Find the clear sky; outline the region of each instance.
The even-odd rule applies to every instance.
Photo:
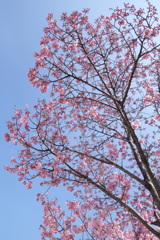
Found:
[[[0,189],[1,193],[0,202],[0,235],[2,240],[41,240],[40,231],[37,229],[42,222],[42,211],[40,203],[36,203],[36,193],[38,192],[39,186],[35,184],[33,189],[27,190],[23,185],[18,182],[18,178],[16,175],[7,173],[3,168],[4,165],[9,165],[10,158],[17,155],[17,148],[5,142],[3,136],[6,131],[6,122],[11,119],[14,111],[14,105],[23,109],[26,104],[32,106],[35,104],[38,97],[42,97],[37,89],[31,87],[27,79],[27,72],[29,68],[34,66],[34,62],[33,53],[40,50],[39,45],[40,37],[43,36],[43,27],[47,25],[45,19],[48,13],[53,13],[57,19],[62,12],[71,12],[76,9],[80,11],[84,8],[91,8],[90,17],[92,20],[102,14],[107,16],[109,13],[108,9],[117,6],[122,7],[124,0],[25,0],[27,1],[19,0],[0,0],[0,21],[1,25],[0,50],[1,57],[0,58],[1,87],[0,100],[1,105],[0,124]],[[145,0],[131,0],[132,3],[139,7],[145,7],[146,5]],[[160,0],[151,0],[152,3],[160,10]],[[63,193],[56,189],[55,190],[57,195],[63,200]]]

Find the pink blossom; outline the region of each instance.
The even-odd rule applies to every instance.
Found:
[[[9,134],[7,133],[5,133],[4,136],[6,141],[9,142],[10,142],[11,139]]]
[[[145,140],[143,139],[139,139],[139,142],[142,144],[146,143],[145,142]]]
[[[58,50],[59,48],[60,50],[61,46],[58,42],[54,41],[52,44],[52,47]]]
[[[71,192],[75,189],[72,187],[67,187],[67,189],[70,193]]]
[[[157,150],[154,154],[159,157],[160,157],[160,150]]]
[[[11,162],[13,165],[16,164],[16,159],[12,157]]]
[[[40,51],[40,56],[43,57],[48,57],[50,52],[48,47],[43,47]]]
[[[140,121],[138,119],[136,122],[132,122],[131,125],[133,129],[138,129],[140,126]]]
[[[76,52],[77,51],[78,41],[76,41],[72,43],[72,48],[73,52]]]
[[[152,96],[148,95],[144,98],[144,101],[145,105],[150,105],[153,98]]]
[[[74,238],[73,232],[72,234],[69,230],[65,230],[67,231],[64,231],[62,235],[62,239],[69,240]]]
[[[42,164],[43,163],[39,162],[38,163],[36,166],[36,170],[38,170],[38,171],[42,169]]]
[[[31,181],[27,183],[26,186],[27,189],[31,189],[32,187],[32,181]]]
[[[44,35],[41,39],[40,45],[44,45],[49,43],[49,39],[45,36]]]
[[[69,201],[65,204],[67,205],[69,209],[77,209],[79,205],[79,202],[78,202],[74,200],[75,201]]]
[[[144,32],[145,37],[150,38],[152,36],[153,30],[154,29],[146,28]]]
[[[126,21],[124,20],[120,20],[118,23],[121,25],[126,25]]]
[[[107,188],[110,192],[111,191],[115,190],[116,186],[116,183],[114,182],[109,181]]]

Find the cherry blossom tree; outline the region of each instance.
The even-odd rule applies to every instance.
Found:
[[[44,220],[41,226],[42,234],[42,239],[61,240],[73,239],[98,240],[128,239],[155,240],[160,239],[160,167],[159,163],[160,151],[160,113],[159,109],[160,99],[159,85],[160,81],[160,45],[158,41],[160,30],[156,8],[147,1],[147,9],[136,9],[134,5],[124,4],[124,9],[114,8],[109,16],[100,16],[93,24],[88,21],[88,9],[84,9],[81,13],[75,11],[71,14],[62,13],[59,23],[54,19],[52,13],[47,16],[48,26],[44,28],[44,35],[40,41],[41,48],[40,52],[33,54],[36,60],[35,67],[29,70],[28,77],[31,84],[48,94],[46,99],[39,100],[34,107],[34,113],[30,112],[27,105],[24,112],[16,108],[12,121],[7,123],[9,132],[5,134],[6,141],[10,141],[21,146],[17,159],[11,159],[12,167],[6,166],[7,171],[17,173],[21,182],[28,188],[32,188],[32,183],[36,178],[40,179],[40,185],[44,185],[49,189],[62,186],[74,196],[73,200],[66,202],[67,212],[60,206],[57,199],[51,198],[43,192],[37,194],[37,200],[42,202],[44,209]]]

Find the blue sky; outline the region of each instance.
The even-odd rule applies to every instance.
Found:
[[[108,9],[114,7],[123,5],[123,1],[119,0],[83,0],[79,1],[73,0],[26,0],[28,1],[16,0],[13,1],[9,0],[1,1],[0,15],[1,31],[0,43],[1,49],[0,48],[1,56],[0,60],[1,74],[1,86],[0,101],[1,105],[0,128],[0,188],[1,192],[0,205],[0,213],[1,239],[8,240],[41,240],[40,231],[37,229],[42,222],[42,209],[40,203],[36,203],[36,193],[38,192],[39,186],[35,185],[33,189],[29,190],[19,183],[16,175],[7,173],[2,166],[9,165],[10,160],[12,157],[17,155],[17,148],[5,142],[2,135],[7,131],[6,126],[6,122],[11,119],[14,111],[14,105],[23,109],[26,104],[33,106],[36,102],[37,98],[41,96],[38,90],[32,87],[27,80],[27,73],[29,68],[34,66],[33,52],[39,51],[39,42],[42,35],[43,37],[43,27],[47,25],[45,19],[48,13],[53,13],[57,19],[62,12],[71,12],[74,10],[81,10],[84,8],[91,8],[90,15],[91,20],[92,20],[102,14],[107,15],[109,14]],[[145,7],[145,0],[132,0],[132,3],[139,7]],[[160,2],[157,0],[151,0],[152,3],[160,10]],[[63,193],[58,190],[60,189],[55,189],[57,195],[63,200]]]

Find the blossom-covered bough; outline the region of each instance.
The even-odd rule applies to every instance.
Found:
[[[66,203],[68,211],[64,212],[56,199],[50,199],[42,193],[37,193],[37,199],[41,201],[44,208],[44,222],[42,226],[42,239],[96,239],[100,240],[115,239],[136,239],[153,240],[160,239],[160,167],[159,163],[160,151],[160,128],[159,124],[160,118],[159,106],[160,102],[159,84],[160,52],[159,35],[160,27],[155,7],[147,1],[147,7],[145,11],[141,9],[137,10],[133,5],[125,4],[123,9],[116,8],[109,17],[101,16],[92,25],[88,19],[88,9],[84,9],[82,13],[76,11],[69,15],[65,12],[61,16],[61,24],[54,20],[52,13],[47,16],[48,25],[44,30],[44,35],[40,41],[41,48],[40,53],[35,53],[36,62],[35,67],[29,70],[28,77],[32,85],[38,88],[43,92],[48,92],[47,100],[39,100],[34,107],[35,111],[32,116],[27,106],[24,113],[16,108],[12,121],[7,123],[10,133],[5,134],[6,140],[22,146],[17,159],[12,159],[12,167],[5,167],[8,171],[17,173],[21,182],[28,188],[32,188],[32,181],[36,178],[42,179],[40,185],[45,185],[49,188],[63,186],[74,195],[74,199]]]

